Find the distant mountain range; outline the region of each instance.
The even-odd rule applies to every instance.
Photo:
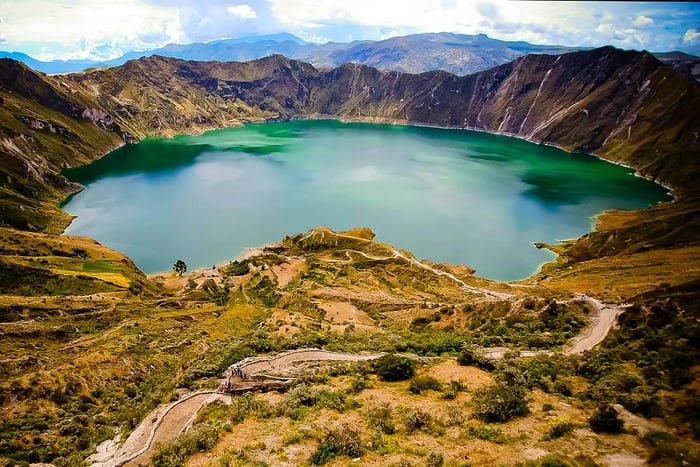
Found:
[[[273,35],[247,37],[184,45],[170,44],[158,49],[140,52],[132,52],[116,59],[102,62],[78,60],[42,62],[19,52],[0,52],[0,58],[10,58],[21,61],[36,70],[50,74],[81,71],[89,68],[122,65],[128,60],[157,55],[187,60],[208,61],[248,61],[275,54],[279,54],[310,63],[318,68],[329,69],[349,62],[368,65],[384,70],[418,73],[435,70],[445,70],[460,76],[488,69],[508,62],[520,56],[535,53],[554,55],[583,49],[558,46],[536,45],[521,41],[515,42],[492,39],[483,34],[469,35],[446,33],[430,33],[391,38],[379,41],[355,41],[348,43],[329,42],[324,44],[309,43],[291,34],[282,33]]]
[[[207,61],[248,61],[276,54],[310,63],[320,69],[332,69],[344,63],[354,63],[367,65],[383,70],[417,73],[438,70],[443,70],[461,76],[489,69],[528,54],[558,55],[564,53],[586,49],[551,45],[536,45],[521,41],[504,41],[490,38],[484,34],[470,35],[447,33],[429,33],[395,37],[379,41],[355,41],[348,43],[329,42],[324,44],[309,43],[291,34],[282,33],[183,45],[169,44],[161,48],[142,52],[131,52],[115,59],[101,62],[82,60],[54,61],[44,62],[19,52],[0,52],[0,58],[10,58],[25,63],[33,69],[49,74],[57,74],[81,71],[91,68],[120,66],[130,60],[156,55],[186,60]],[[665,52],[653,54],[667,65],[700,83],[700,58],[680,52]]]

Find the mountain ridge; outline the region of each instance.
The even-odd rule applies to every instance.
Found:
[[[592,48],[533,44],[522,41],[508,41],[493,39],[484,34],[470,35],[442,32],[438,33],[424,33],[392,37],[380,40],[358,40],[350,42],[329,42],[322,44],[309,43],[289,33],[258,36],[249,36],[236,39],[224,39],[203,43],[179,44],[168,44],[160,48],[141,52],[129,52],[117,58],[104,61],[77,60],[42,62],[22,53],[14,52],[0,52],[0,56],[20,60],[37,70],[47,73],[62,73],[83,71],[89,68],[119,66],[129,60],[154,55],[159,55],[188,60],[247,61],[265,57],[272,54],[281,54],[293,59],[308,62],[319,68],[334,68],[346,62],[351,62],[368,65],[386,70],[416,73],[440,69],[459,75],[465,75],[491,68],[530,53],[557,55],[567,52],[588,50]],[[700,84],[700,57],[677,52],[653,52],[657,59]]]
[[[438,70],[416,75],[384,71],[362,65],[348,64],[323,72],[309,64],[275,55],[249,62],[197,62],[154,56],[130,61],[122,66],[62,76],[44,76],[17,62],[0,61],[0,84],[5,105],[0,105],[4,155],[20,160],[4,166],[16,167],[13,173],[4,168],[3,187],[18,195],[23,185],[34,186],[34,198],[44,199],[40,185],[53,201],[72,188],[58,174],[60,168],[85,163],[123,143],[132,143],[147,137],[218,128],[253,120],[280,119],[326,115],[349,119],[364,119],[480,130],[520,137],[542,144],[554,144],[573,152],[594,153],[605,159],[635,167],[642,175],[674,186],[681,193],[697,190],[692,182],[698,175],[698,129],[700,125],[700,91],[690,81],[664,66],[649,53],[629,52],[610,47],[555,56],[528,55],[486,71],[462,77]],[[43,219],[44,228],[16,210],[8,217],[7,207],[0,212],[1,222],[21,228],[28,222],[43,231],[49,220]],[[41,151],[50,156],[33,160],[34,171],[21,166]],[[77,150],[72,160],[66,160],[66,149]],[[47,111],[62,115],[46,119]],[[25,217],[24,221],[9,221],[14,216]]]
[[[160,48],[141,52],[129,52],[118,58],[102,61],[75,60],[43,62],[21,53],[0,52],[0,57],[19,59],[39,71],[47,73],[61,73],[83,71],[89,68],[121,65],[129,60],[154,55],[160,55],[187,60],[248,61],[274,54],[282,54],[290,58],[308,62],[319,68],[334,68],[346,62],[354,62],[391,70],[416,73],[437,69],[445,69],[453,73],[463,75],[489,68],[506,62],[526,53],[550,53],[554,54],[583,49],[553,45],[538,45],[520,41],[504,41],[490,38],[484,34],[471,35],[450,33],[426,33],[393,37],[381,40],[360,40],[349,42],[329,42],[322,44],[310,43],[288,33],[244,37],[239,39],[225,39],[203,43],[179,44],[168,44]]]

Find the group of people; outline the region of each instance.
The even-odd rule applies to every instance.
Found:
[[[247,379],[248,375],[245,371],[244,371],[237,365],[233,367],[232,371],[232,375],[234,375],[238,377],[243,379]]]
[[[225,384],[225,389],[227,392],[233,389],[235,385],[231,381],[231,377],[235,376],[242,379],[248,379],[248,373],[244,371],[237,365],[232,368],[232,372]]]

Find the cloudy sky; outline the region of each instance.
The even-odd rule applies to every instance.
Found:
[[[0,50],[23,52],[43,60],[58,59],[112,59],[127,52],[154,49],[169,43],[207,42],[212,40],[282,32],[290,32],[306,40],[316,42],[378,39],[415,33],[444,31],[468,34],[484,33],[494,38],[508,40],[523,40],[534,43],[579,46],[597,46],[609,44],[624,48],[657,51],[679,50],[700,56],[700,3],[622,2],[548,2],[437,0],[83,0],[0,0]]]

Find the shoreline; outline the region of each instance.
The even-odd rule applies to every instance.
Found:
[[[241,261],[263,254],[266,248],[276,246],[278,243],[269,243],[259,246],[245,248],[235,259],[226,259],[220,262],[214,264],[214,268],[202,267],[197,267],[185,272],[181,277],[185,278],[186,277],[193,273],[203,274],[206,272],[214,270],[218,271],[219,269],[228,265],[233,262]],[[174,270],[168,270],[164,271],[160,271],[152,273],[144,273],[148,278],[165,277],[176,273]]]
[[[171,139],[179,135],[200,135],[207,132],[254,124],[282,123],[297,120],[333,120],[344,124],[349,123],[359,123],[393,125],[444,130],[463,130],[515,138],[534,144],[553,147],[561,150],[569,154],[583,154],[595,157],[600,160],[629,169],[634,170],[633,176],[650,181],[667,189],[671,200],[661,200],[656,203],[640,209],[630,210],[628,212],[638,212],[656,205],[666,203],[674,203],[678,201],[677,188],[666,182],[643,175],[634,167],[623,162],[609,159],[595,153],[579,153],[568,150],[564,147],[553,143],[539,141],[507,132],[489,131],[483,128],[464,126],[442,126],[419,122],[411,122],[404,119],[393,119],[381,117],[347,117],[319,113],[307,115],[300,115],[263,119],[253,119],[222,127],[203,128],[190,132],[173,134],[168,136],[154,136],[158,138]],[[234,259],[227,259],[214,265],[215,270],[233,261],[239,261],[255,255],[250,252],[256,251],[260,254],[266,246],[275,244],[271,243],[260,246],[252,246],[247,248]],[[66,235],[66,231],[76,217],[61,208],[74,195],[84,190],[84,186],[78,184],[81,188],[67,195],[58,205],[59,209],[71,217],[71,221],[64,227],[59,235]],[[544,265],[555,262],[560,255],[553,252],[555,256],[552,260],[540,263],[532,274],[526,277],[502,283],[511,283],[529,280],[534,278],[541,272]],[[591,230],[576,238],[577,240],[588,234],[597,230],[597,218],[611,210],[605,210],[591,217]],[[142,139],[132,143],[124,142],[94,160],[99,160],[115,150],[129,144],[138,144]],[[147,277],[162,277],[175,271],[161,271],[153,273],[145,273]],[[186,275],[196,272],[201,273],[212,269],[206,268],[195,268]]]

